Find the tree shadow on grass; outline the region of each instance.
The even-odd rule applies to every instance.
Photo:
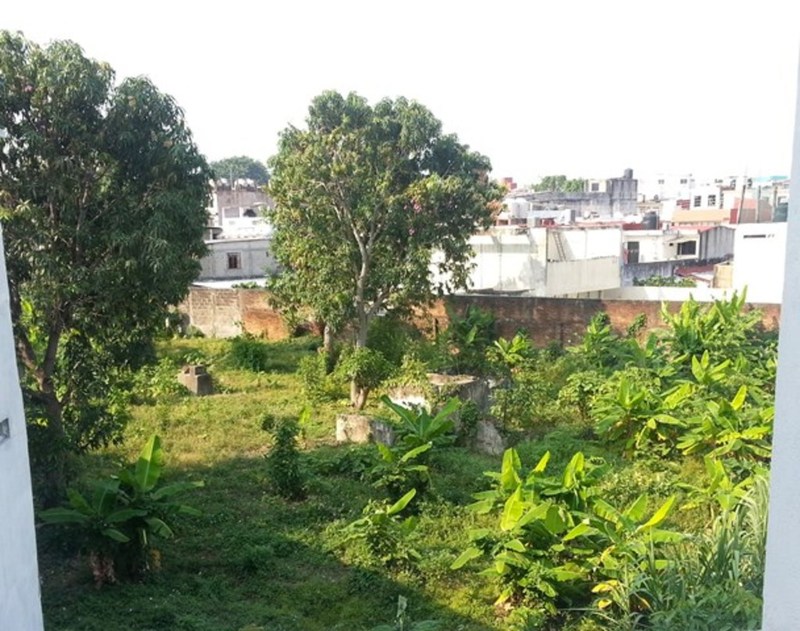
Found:
[[[339,528],[357,516],[374,491],[368,485],[343,475],[315,475],[306,501],[290,503],[270,493],[261,458],[233,458],[208,466],[193,466],[167,472],[168,482],[200,478],[207,484],[183,499],[203,512],[201,517],[184,519],[178,526],[176,539],[163,543],[163,570],[141,582],[94,588],[87,564],[75,561],[74,550],[65,550],[52,529],[40,538],[40,561],[43,577],[42,595],[48,630],[70,631],[151,630],[220,631],[367,631],[380,623],[393,622],[398,595],[408,598],[410,620],[440,619],[442,631],[490,631],[499,627],[473,618],[486,617],[489,607],[479,616],[455,611],[444,603],[449,598],[447,588],[432,589],[430,577],[412,573],[392,573],[385,568],[343,563],[340,554],[331,549]],[[458,574],[444,580],[462,591],[461,601],[468,598],[468,587],[458,584]]]

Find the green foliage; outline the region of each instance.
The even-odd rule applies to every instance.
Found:
[[[589,419],[589,413],[596,396],[607,379],[601,373],[595,370],[573,372],[567,377],[565,385],[559,390],[558,397],[559,404],[564,407],[573,407],[577,409],[582,420]]]
[[[472,253],[467,241],[476,228],[491,224],[491,205],[500,203],[500,187],[488,181],[489,160],[459,143],[454,135],[442,135],[440,122],[422,105],[405,99],[384,99],[371,107],[360,95],[325,92],[312,100],[305,128],[287,127],[280,136],[278,152],[270,161],[272,172],[269,190],[277,205],[268,214],[274,229],[272,252],[285,271],[271,284],[279,299],[291,305],[304,305],[336,330],[348,323],[354,326],[358,347],[366,345],[369,322],[383,310],[403,311],[430,299],[439,292],[466,286]],[[442,280],[431,286],[430,261],[434,250],[442,255],[436,266]]]
[[[260,340],[249,334],[244,334],[235,337],[230,340],[230,348],[228,356],[228,360],[233,368],[254,372],[265,372],[269,366],[269,358],[268,347]]]
[[[456,373],[483,374],[488,368],[486,353],[495,338],[494,330],[495,320],[494,315],[470,305],[462,318],[451,314],[449,326],[445,334],[449,350],[449,370]]]
[[[534,358],[535,351],[529,338],[523,333],[518,333],[510,340],[500,338],[494,341],[493,345],[488,348],[486,352],[487,359],[494,373],[501,377],[510,378],[513,373],[520,370],[526,363]]]
[[[564,175],[551,175],[542,177],[538,183],[533,185],[533,190],[537,192],[574,192],[578,193],[584,191],[586,186],[586,180],[580,178],[572,179],[568,178]]]
[[[413,338],[415,330],[396,316],[387,315],[374,318],[370,323],[367,338],[367,347],[380,352],[393,367],[400,367],[405,359],[410,342]]]
[[[665,276],[652,276],[645,278],[636,278],[632,281],[634,286],[674,287],[682,287],[689,288],[697,286],[697,282],[693,279],[689,277]]]
[[[66,453],[103,445],[118,437],[124,417],[108,394],[124,377],[116,368],[137,368],[147,359],[146,348],[163,323],[168,305],[179,303],[199,270],[208,195],[209,168],[195,146],[178,105],[143,77],[117,81],[109,65],[86,58],[77,44],[61,41],[41,47],[5,30],[0,35],[0,150],[0,199],[16,345],[30,419],[43,436],[46,452],[32,452],[33,466],[44,472],[47,487],[40,498],[49,504],[64,495]]]
[[[365,347],[356,347],[343,355],[337,367],[338,373],[350,380],[357,393],[353,403],[356,408],[360,410],[364,407],[368,396],[371,391],[382,384],[392,374],[392,367],[381,352]]]
[[[549,451],[527,475],[523,473],[521,461],[515,449],[505,451],[501,472],[486,472],[495,482],[494,488],[477,494],[472,510],[480,514],[500,511],[498,527],[473,530],[471,534],[473,542],[452,565],[455,570],[486,554],[491,564],[481,573],[494,578],[500,588],[499,603],[508,600],[536,607],[555,617],[558,606],[586,604],[591,598],[590,585],[596,581],[595,591],[611,590],[627,563],[657,546],[680,539],[680,535],[659,528],[670,512],[675,502],[674,496],[665,501],[648,519],[646,515],[647,497],[642,495],[623,511],[619,511],[599,496],[597,485],[609,466],[588,461],[580,451],[574,455],[560,476],[545,476],[550,455]]]
[[[377,442],[376,444],[381,460],[371,469],[370,476],[375,487],[386,491],[391,501],[397,501],[409,489],[415,490],[420,498],[430,486],[431,480],[428,466],[422,463],[424,455],[432,448],[433,444],[429,442],[410,449],[392,448]]]
[[[330,361],[327,353],[319,352],[315,354],[304,357],[299,361],[297,372],[304,395],[312,403],[319,404],[340,399],[343,395],[341,380],[337,374],[327,372]]]
[[[187,389],[177,381],[178,366],[168,358],[163,358],[157,364],[145,366],[134,373],[129,387],[132,399],[138,403],[152,404],[159,401],[178,397],[188,393]]]
[[[269,179],[269,174],[265,165],[262,163],[246,156],[235,156],[215,161],[210,164],[211,171],[216,179],[227,179],[230,185],[238,179],[252,179],[256,185],[264,185],[268,183]]]
[[[44,522],[55,524],[76,524],[81,538],[82,546],[89,554],[89,561],[97,586],[115,582],[120,578],[138,576],[144,572],[160,568],[160,552],[153,546],[158,539],[167,539],[173,536],[174,520],[179,514],[200,515],[194,508],[173,501],[175,497],[192,488],[203,486],[203,482],[188,482],[159,486],[164,457],[159,438],[153,435],[144,446],[134,467],[121,469],[115,477],[95,484],[94,492],[88,500],[77,490],[68,489],[69,507],[44,510],[39,515]]]
[[[416,490],[412,489],[393,504],[371,501],[365,507],[361,518],[349,524],[345,529],[348,540],[362,540],[366,545],[371,560],[382,565],[406,567],[412,566],[421,559],[419,552],[409,546],[408,539],[418,525],[417,518],[413,516],[401,519],[399,515],[416,495]]]
[[[262,426],[274,434],[274,443],[266,458],[266,471],[272,486],[279,495],[290,500],[303,500],[306,496],[306,485],[305,476],[301,468],[297,439],[301,426],[307,423],[311,411],[306,407],[298,421],[287,419],[271,419]]]
[[[458,412],[462,403],[456,398],[449,399],[435,415],[431,415],[426,409],[415,408],[411,409],[394,403],[385,395],[380,400],[395,413],[399,419],[400,425],[397,430],[399,439],[407,449],[412,449],[429,443],[438,445],[451,444],[454,439],[453,433],[455,425],[451,417]]]

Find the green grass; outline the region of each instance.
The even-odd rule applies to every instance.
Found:
[[[483,470],[499,468],[500,459],[453,447],[432,452],[433,493],[422,505],[420,523],[411,543],[423,555],[417,572],[395,571],[371,565],[356,545],[341,546],[343,526],[359,516],[366,502],[381,495],[359,476],[359,466],[375,447],[334,446],[335,414],[348,411],[346,401],[315,407],[304,437],[303,467],[309,473],[307,499],[294,503],[279,498],[270,487],[264,462],[272,437],[261,428],[264,416],[298,417],[305,404],[294,370],[300,358],[313,352],[316,340],[302,339],[269,344],[269,369],[261,374],[232,369],[226,354],[230,343],[224,340],[194,339],[165,342],[158,351],[176,362],[204,356],[219,392],[209,397],[176,396],[133,408],[133,417],[120,444],[82,458],[79,485],[113,471],[117,463],[131,462],[152,432],[160,434],[167,458],[164,481],[203,480],[206,485],[183,498],[203,512],[201,517],[183,519],[176,538],[162,544],[163,569],[142,581],[94,589],[88,567],[57,528],[40,528],[40,561],[43,577],[42,592],[47,630],[57,631],[162,630],[179,631],[360,631],[393,620],[398,594],[409,598],[411,619],[441,619],[443,631],[490,631],[510,628],[492,606],[496,595],[488,581],[471,570],[451,571],[449,567],[466,545],[469,529],[481,525],[481,518],[464,509],[474,492],[487,488]],[[583,425],[560,426],[518,446],[523,462],[531,467],[547,449],[553,453],[553,470],[558,470],[576,450],[612,459]],[[614,477],[607,486],[621,503],[645,491],[660,499],[668,493],[666,477],[645,463],[615,461]],[[368,412],[377,412],[381,406],[373,395]]]

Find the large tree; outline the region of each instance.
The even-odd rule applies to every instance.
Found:
[[[327,321],[353,324],[356,347],[365,347],[370,320],[381,311],[405,309],[430,299],[436,293],[466,286],[472,255],[467,238],[478,229],[488,227],[502,191],[489,181],[490,161],[459,142],[456,136],[442,133],[441,124],[423,105],[403,98],[380,101],[373,107],[361,96],[326,92],[312,100],[305,129],[290,127],[281,133],[278,153],[270,162],[272,175],[269,190],[276,204],[269,217],[274,227],[273,252],[285,271],[273,289],[295,301],[310,306]]]
[[[211,171],[195,146],[176,103],[143,78],[127,79],[116,85],[111,67],[85,57],[78,44],[58,41],[43,48],[14,33],[0,32],[0,211],[6,244],[12,316],[29,422],[33,462],[46,470],[44,501],[53,502],[65,481],[64,465],[67,452],[101,445],[114,437],[123,418],[122,407],[113,395],[120,369],[140,363],[156,326],[162,322],[166,306],[178,302],[199,270]]]
[[[235,156],[212,162],[210,165],[216,179],[225,178],[231,181],[239,179],[251,179],[258,185],[266,185],[269,179],[269,175],[266,166],[262,163],[252,158],[245,156]]]

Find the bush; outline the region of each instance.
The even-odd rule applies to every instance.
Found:
[[[275,442],[270,452],[266,457],[267,464],[266,468],[268,477],[273,487],[278,494],[286,499],[293,500],[303,500],[306,496],[305,477],[302,472],[300,464],[300,455],[297,444],[297,437],[300,431],[299,422],[287,419],[279,420],[268,417],[262,425],[267,430],[273,432]]]
[[[245,334],[232,338],[230,344],[229,361],[233,368],[255,372],[263,372],[268,369],[269,361],[269,352],[266,345],[249,334]]]
[[[319,352],[314,355],[303,357],[299,362],[297,371],[306,399],[312,403],[317,404],[335,400],[341,398],[343,385],[338,375],[329,373],[329,355],[323,352]]]
[[[130,396],[133,403],[152,404],[160,400],[187,394],[187,389],[177,380],[178,366],[167,358],[163,358],[157,364],[145,366],[133,374],[130,386]]]
[[[495,339],[495,319],[493,314],[470,306],[463,317],[451,317],[450,324],[445,334],[450,352],[450,371],[457,373],[484,374],[489,367],[486,357],[486,351]]]
[[[399,367],[402,363],[413,333],[413,328],[396,316],[389,315],[381,317],[376,317],[370,323],[367,340],[367,347],[381,353],[392,366]]]
[[[353,402],[357,410],[363,408],[370,392],[384,382],[392,374],[392,366],[381,353],[369,348],[354,348],[342,357],[336,370],[341,376],[345,377],[353,383],[356,389],[356,398]]]

